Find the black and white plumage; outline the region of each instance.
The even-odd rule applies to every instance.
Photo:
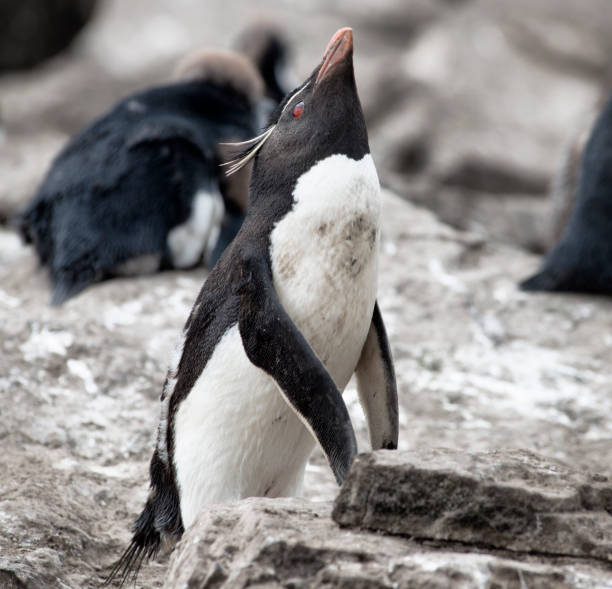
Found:
[[[534,275],[521,283],[521,289],[531,291],[567,291],[600,294],[612,294],[612,97],[610,97],[594,125],[582,157],[576,197],[568,223],[559,241],[548,254],[540,270]]]
[[[239,140],[252,136],[260,126],[259,105],[264,89],[261,77],[247,58],[230,52],[204,52],[181,64],[179,81],[132,95],[73,137],[55,159],[33,200],[14,220],[25,241],[33,244],[42,265],[48,268],[53,287],[52,302],[58,304],[75,295],[92,283],[115,275],[134,274],[168,268],[188,268],[205,258],[212,264],[236,233],[236,223],[225,222],[233,216],[241,221],[243,203],[236,203],[222,195],[218,142],[225,139]]]
[[[151,492],[135,527],[132,542],[112,573],[126,578],[159,549],[163,539],[179,537],[205,505],[252,496],[274,497],[300,494],[306,462],[316,442],[322,448],[339,485],[344,480],[357,449],[353,428],[341,393],[355,372],[359,395],[367,417],[373,449],[398,447],[398,403],[393,364],[382,317],[376,303],[378,246],[381,200],[377,174],[369,150],[366,128],[355,85],[352,58],[352,30],[343,28],[331,40],[322,62],[303,85],[287,97],[274,113],[268,131],[252,144],[234,166],[254,159],[248,215],[237,237],[222,256],[205,283],[184,328],[183,340],[164,385],[157,445],[150,466]]]

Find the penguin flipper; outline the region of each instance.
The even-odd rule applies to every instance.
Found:
[[[263,257],[249,256],[241,261],[242,275],[236,291],[240,295],[239,329],[244,349],[250,361],[274,379],[284,398],[321,446],[329,462],[337,482],[341,484],[348,473],[352,461],[357,451],[357,444],[347,408],[335,383],[323,364],[283,307],[274,288],[269,267]]]
[[[367,419],[372,449],[397,449],[399,424],[398,415],[398,401],[397,388],[393,362],[384,324],[380,310],[376,302],[374,309],[371,325],[363,347],[359,361],[355,371],[356,375],[359,398]]]

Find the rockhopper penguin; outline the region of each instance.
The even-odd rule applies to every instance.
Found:
[[[150,465],[150,495],[135,525],[133,540],[110,576],[127,577],[159,549],[162,540],[179,537],[206,505],[254,496],[276,497],[300,494],[305,466],[316,442],[322,448],[339,485],[345,478],[357,449],[353,428],[341,393],[355,372],[359,395],[367,419],[372,449],[398,447],[398,404],[394,370],[382,316],[376,302],[381,197],[377,174],[369,150],[367,133],[353,75],[353,32],[345,27],[334,35],[320,64],[304,84],[288,95],[275,111],[265,132],[248,144],[248,150],[231,165],[230,172],[254,159],[249,207],[244,224],[207,279],[186,323],[176,362],[169,371],[162,395],[157,444]]]
[[[560,240],[549,253],[541,269],[533,276],[521,283],[521,289],[533,291],[568,291],[601,294],[612,294],[612,95],[596,122],[586,145],[580,169],[576,199],[568,223]]]
[[[56,158],[31,203],[12,220],[26,241],[33,244],[42,265],[48,268],[53,288],[52,303],[59,304],[78,293],[92,283],[114,276],[153,272],[159,269],[192,267],[204,259],[211,265],[234,236],[242,220],[247,197],[238,202],[232,197],[220,169],[219,141],[248,139],[260,128],[259,104],[264,98],[265,87],[260,74],[250,60],[234,51],[203,51],[190,56],[179,64],[176,82],[133,94],[73,137]]]

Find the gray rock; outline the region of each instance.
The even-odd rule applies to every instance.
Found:
[[[195,45],[225,46],[255,15],[279,22],[295,46],[295,82],[310,72],[334,29],[351,23],[356,29],[356,74],[374,156],[383,182],[406,198],[433,210],[445,223],[540,252],[548,247],[551,215],[546,199],[547,187],[557,167],[563,148],[596,98],[609,62],[612,15],[605,0],[578,3],[568,0],[478,0],[394,0],[355,2],[339,0],[297,4],[274,0],[259,3],[256,10],[243,0],[183,4],[153,0],[145,5],[115,2],[105,4],[69,54],[61,56],[33,71],[0,78],[1,114],[10,140],[26,135],[34,150],[40,136],[50,132],[70,134],[110,107],[119,97],[144,86],[167,81],[176,58]],[[20,194],[11,190],[13,182],[10,178],[3,193]]]
[[[523,0],[519,9],[513,0],[477,0],[449,8],[420,30],[409,44],[397,48],[384,67],[372,68],[367,90],[362,95],[366,114],[374,113],[370,126],[372,142],[383,177],[399,194],[435,211],[446,223],[542,252],[548,244],[550,214],[545,198],[562,150],[598,94],[604,72],[609,67],[610,39],[604,31],[612,25],[612,16],[604,0],[595,0],[587,6],[569,1]],[[428,189],[413,191],[415,172]]]
[[[202,513],[177,546],[171,559],[164,589],[240,588],[254,586],[303,588],[318,587],[391,589],[395,587],[443,589],[450,586],[465,589],[479,586],[503,589],[566,588],[574,587],[593,588],[610,586],[609,570],[597,564],[546,557],[537,561],[529,556],[520,561],[507,554],[481,554],[467,552],[467,548],[454,545],[427,545],[403,538],[338,528],[329,517],[330,503],[317,503],[294,499],[279,500],[251,499],[230,504],[214,506]]]
[[[472,454],[443,449],[434,449],[424,452],[382,452],[358,456],[336,500],[333,513],[334,520],[343,526],[360,527],[419,538],[458,541],[473,544],[482,544],[515,551],[598,558],[612,563],[612,483],[604,476],[582,474],[524,451],[500,451]]]
[[[38,133],[34,142],[30,136],[7,133],[3,133],[0,129],[0,176],[2,180],[0,187],[0,224],[4,223],[33,197],[53,158],[62,146],[67,137],[60,133]]]

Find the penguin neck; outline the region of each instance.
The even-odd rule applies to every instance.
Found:
[[[379,182],[371,155],[367,152],[359,159],[354,159],[342,154],[333,154],[317,162],[293,181],[279,184],[275,188],[269,187],[255,179],[251,186],[251,193],[245,229],[253,236],[266,237],[291,214],[297,214],[305,220],[309,217],[323,220],[327,217],[332,222],[351,214],[352,209],[364,206],[358,198],[372,199],[378,204],[380,197]]]

